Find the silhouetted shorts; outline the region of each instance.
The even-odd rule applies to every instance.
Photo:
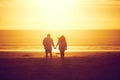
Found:
[[[45,49],[46,53],[51,53],[53,51],[51,50],[46,50]]]

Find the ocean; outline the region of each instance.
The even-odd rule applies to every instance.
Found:
[[[76,51],[80,52],[78,51],[119,51],[120,49],[120,30],[0,30],[0,51],[39,51],[43,52],[44,50],[44,48],[42,44],[42,41],[47,34],[50,33],[52,38],[53,38],[54,43],[56,44],[59,36],[64,35],[65,35],[67,42],[67,51],[69,52]],[[53,49],[53,52],[57,52],[59,50],[57,49]]]

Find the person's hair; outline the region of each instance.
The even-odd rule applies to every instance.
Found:
[[[63,34],[59,39],[61,40],[59,41],[65,41],[66,40]]]

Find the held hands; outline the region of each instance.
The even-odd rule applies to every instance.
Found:
[[[55,50],[56,48],[57,50],[57,46],[53,46]],[[65,50],[67,50],[67,47],[65,47]]]
[[[54,49],[58,48],[56,47],[58,46],[54,46]]]

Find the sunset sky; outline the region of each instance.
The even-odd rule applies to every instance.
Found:
[[[0,29],[41,29],[82,29],[120,29],[120,0],[0,0]]]

